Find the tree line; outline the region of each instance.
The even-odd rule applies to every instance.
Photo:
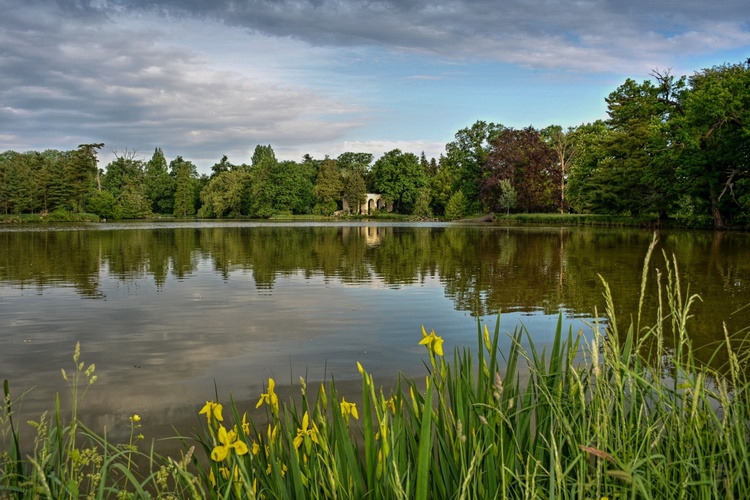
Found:
[[[104,144],[82,144],[72,151],[6,152],[0,154],[0,214],[88,212],[110,219],[150,217],[158,213],[182,217],[269,217],[282,214],[330,215],[342,208],[343,199],[352,207],[359,207],[367,192],[380,192],[398,213],[454,219],[477,213],[548,212],[675,217],[720,228],[750,222],[750,59],[742,63],[721,65],[696,72],[689,77],[654,71],[651,79],[638,82],[629,78],[606,98],[608,118],[574,127],[514,128],[481,121],[458,131],[437,160],[394,149],[375,160],[370,153],[346,152],[335,158],[315,159],[306,154],[300,161],[279,161],[270,145],[257,145],[250,164],[234,164],[225,156],[212,166],[210,175],[199,175],[195,165],[179,155],[169,163],[159,147],[147,161],[132,151],[122,151],[104,169],[98,167],[97,154]]]

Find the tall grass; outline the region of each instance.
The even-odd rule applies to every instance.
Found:
[[[80,423],[76,407],[65,425],[57,403],[52,419],[44,416],[35,425],[38,435],[31,452],[23,457],[7,385],[4,425],[6,449],[0,461],[0,498],[130,497],[197,498],[415,498],[542,498],[546,499],[585,498],[747,498],[750,493],[750,473],[748,381],[741,366],[747,361],[734,351],[727,331],[723,347],[730,361],[721,373],[696,365],[689,336],[690,308],[697,298],[681,288],[677,264],[664,255],[664,267],[656,271],[658,312],[655,318],[642,318],[640,308],[624,330],[614,316],[614,299],[603,279],[607,322],[591,324],[591,333],[564,331],[559,319],[553,343],[540,350],[523,324],[515,327],[507,353],[500,350],[500,317],[492,330],[478,325],[476,346],[455,349],[446,360],[441,337],[423,330],[421,341],[430,353],[424,381],[401,377],[388,393],[376,385],[366,368],[359,365],[362,395],[339,394],[334,380],[311,387],[301,378],[298,397],[280,403],[272,378],[257,404],[268,412],[264,423],[252,421],[236,402],[207,402],[200,411],[202,426],[193,436],[174,436],[184,442],[185,452],[178,460],[138,451],[138,416],[131,417],[132,433],[128,445],[113,446]],[[93,371],[84,370],[76,352],[77,379],[70,378],[74,396],[90,383]],[[133,466],[133,456],[147,459],[145,468]],[[649,275],[644,271],[642,293]]]

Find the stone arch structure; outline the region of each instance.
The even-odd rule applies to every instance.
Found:
[[[388,204],[380,193],[367,193],[365,196],[365,200],[359,208],[359,214],[371,214],[378,210],[384,209],[390,212],[393,208],[392,204]],[[345,199],[342,205],[344,211],[353,211]]]

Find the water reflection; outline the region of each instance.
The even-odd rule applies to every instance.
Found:
[[[23,401],[29,418],[50,405],[52,392],[63,388],[58,369],[69,366],[75,341],[81,341],[86,362],[96,362],[100,377],[89,395],[88,408],[106,424],[127,413],[173,415],[214,396],[214,379],[226,395],[230,390],[237,398],[255,398],[268,375],[287,382],[305,374],[314,379],[333,373],[337,380],[357,379],[355,361],[360,361],[377,376],[389,378],[399,371],[421,375],[424,349],[417,345],[422,323],[445,337],[448,353],[456,345],[475,345],[476,318],[493,325],[497,311],[503,311],[503,332],[522,321],[540,343],[552,336],[559,311],[576,330],[603,309],[601,275],[609,282],[622,323],[637,309],[641,269],[652,234],[646,231],[578,229],[525,229],[434,224],[269,224],[219,223],[110,224],[63,230],[33,228],[0,230],[0,318],[2,325],[1,377],[10,379],[16,393],[37,386]],[[723,339],[723,322],[731,333],[750,325],[749,286],[748,234],[675,232],[662,234],[653,266],[663,268],[662,250],[676,257],[684,284],[704,299],[696,307],[692,334],[696,344],[710,346]]]

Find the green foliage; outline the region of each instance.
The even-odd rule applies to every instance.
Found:
[[[167,163],[162,151],[160,148],[156,148],[152,157],[147,163],[145,168],[144,177],[147,198],[151,204],[151,208],[152,212],[160,214],[172,214],[174,207],[174,197],[175,179],[169,173]]]
[[[316,207],[314,212],[324,215],[330,215],[337,210],[338,203],[342,198],[344,188],[344,184],[336,161],[327,158],[321,163],[313,189],[316,202]]]
[[[463,218],[467,212],[467,202],[462,190],[459,190],[451,196],[445,208],[445,217],[451,220],[455,220]]]
[[[450,198],[453,194],[453,187],[457,180],[455,176],[455,172],[445,164],[445,157],[441,156],[440,161],[436,166],[436,173],[429,177],[429,182],[431,194],[431,204],[433,212],[437,215],[441,215],[445,213],[446,206]]]
[[[280,214],[305,214],[311,212],[314,203],[313,187],[314,167],[311,161],[300,164],[292,161],[277,161],[271,146],[256,146],[250,173],[250,214],[254,217],[266,218]]]
[[[750,121],[750,63],[718,66],[695,73],[689,80],[690,88],[682,100],[683,114],[677,119],[680,147],[678,151],[679,177],[684,183],[684,191],[713,218],[715,227],[724,228],[735,218],[748,218],[747,200],[750,196],[750,161],[750,129],[747,125]]]
[[[7,151],[0,156],[0,208],[4,214],[20,214],[28,211],[32,208],[34,192],[33,171],[27,163],[28,157],[11,151]]]
[[[419,190],[414,207],[413,211],[413,215],[423,218],[430,218],[433,216],[431,208],[430,209],[431,201],[430,191],[429,187],[424,187]]]
[[[106,218],[123,218],[127,219],[142,218],[151,214],[151,208],[152,204],[148,198],[148,193],[143,162],[135,158],[135,154],[126,151],[107,165],[106,171],[101,180],[102,187],[106,192],[110,193],[115,201],[116,207],[109,209],[100,204],[104,201],[101,197],[93,203],[99,204],[96,210],[90,210]],[[100,192],[89,196],[86,206],[92,206],[91,198],[101,194]],[[109,215],[105,215],[101,210],[108,211]]]
[[[102,144],[81,144],[78,149],[74,151],[69,155],[66,167],[66,181],[68,185],[68,195],[69,193],[68,205],[74,213],[83,212],[85,207],[85,199],[86,195],[92,193],[95,189],[95,180],[98,176],[97,157],[96,158],[97,150],[104,146]]]
[[[488,158],[492,143],[495,138],[505,127],[500,124],[489,123],[482,121],[477,121],[471,127],[462,129],[455,134],[455,140],[446,145],[446,155],[444,167],[449,169],[452,182],[451,191],[455,192],[461,190],[466,198],[467,210],[471,212],[478,212],[480,208],[480,183],[482,179],[482,170]]]
[[[599,120],[592,123],[579,126],[573,134],[573,140],[577,153],[570,167],[569,174],[569,179],[566,185],[567,199],[572,210],[578,213],[587,213],[600,212],[607,202],[603,198],[608,198],[607,191],[610,187],[606,185],[600,172],[607,157],[605,149],[605,145],[608,141],[610,130],[604,121]]]
[[[509,215],[510,209],[515,208],[517,203],[517,194],[509,179],[504,179],[499,182],[500,196],[498,200],[498,206],[506,211]]]
[[[396,149],[386,153],[374,163],[371,173],[375,191],[382,194],[389,203],[393,203],[394,209],[397,213],[411,213],[420,189],[427,185],[427,180],[416,156],[411,153],[404,153]]]
[[[253,167],[251,171],[251,216],[265,218],[282,213],[295,214],[309,213],[313,200],[311,173],[308,165],[303,165],[290,161],[272,162]]]
[[[86,207],[88,212],[93,213],[104,219],[118,219],[122,218],[122,211],[113,194],[108,191],[104,191],[100,192],[96,192],[88,197]]]
[[[559,205],[560,213],[565,213],[569,207],[565,197],[566,185],[570,168],[578,153],[575,140],[575,136],[576,128],[570,127],[566,130],[557,125],[553,125],[544,129],[540,132],[544,141],[550,146],[554,153],[555,157],[555,163],[554,168],[557,172],[560,184],[559,191]]]
[[[355,172],[345,176],[343,180],[343,188],[342,197],[348,204],[354,214],[359,214],[361,205],[365,202],[366,198],[367,190],[365,182],[362,176],[359,173]]]
[[[373,155],[369,153],[344,152],[337,159],[337,163],[344,177],[348,176],[350,174],[358,174],[363,179],[367,178],[368,171],[373,160]]]
[[[175,183],[175,186],[173,214],[177,217],[187,217],[195,214],[195,206],[197,175],[197,168],[190,162],[185,160],[179,156],[170,163],[170,171]]]
[[[241,209],[249,188],[250,175],[242,170],[223,170],[210,179],[207,184],[201,191],[200,196],[202,205],[198,213],[198,217],[218,217],[231,216],[238,217],[242,215]]]

